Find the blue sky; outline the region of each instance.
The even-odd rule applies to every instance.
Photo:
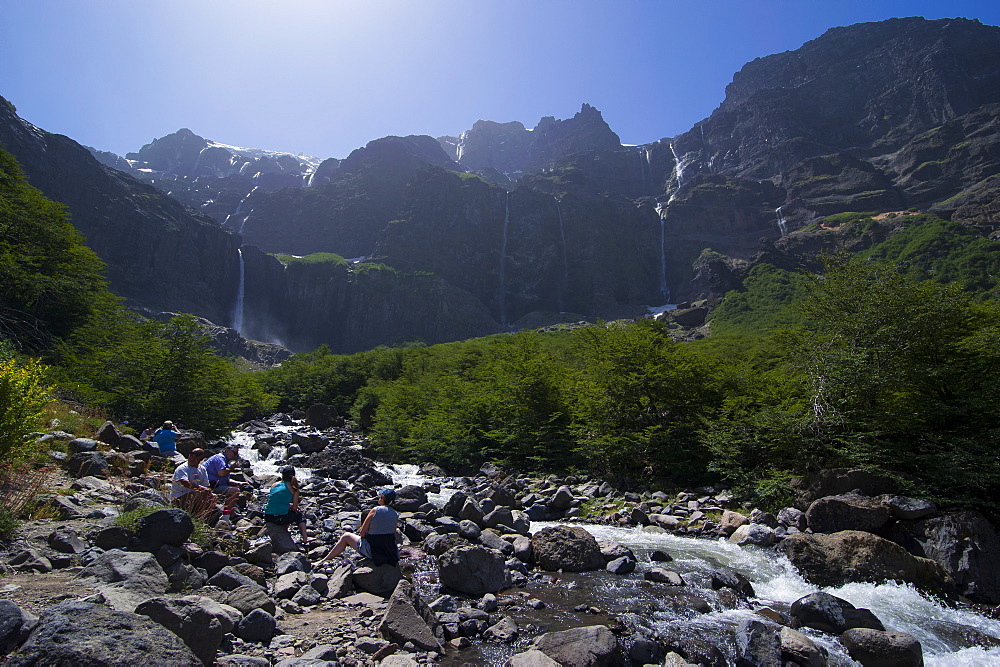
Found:
[[[760,0],[408,0],[290,0],[281,2],[248,0],[3,0],[0,4],[0,94],[15,104],[21,116],[46,130],[67,135],[81,143],[123,154],[182,127],[222,143],[340,158],[373,139],[392,134],[459,134],[478,119],[519,120],[531,128],[542,116],[571,117],[585,101],[598,108],[624,143],[642,143],[682,133],[717,108],[734,73],[753,58],[793,49],[836,26],[900,16],[966,17],[1000,25],[1000,1]]]

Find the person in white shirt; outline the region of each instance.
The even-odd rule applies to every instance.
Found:
[[[189,511],[195,505],[203,503],[214,504],[214,496],[209,486],[208,473],[203,463],[205,456],[204,450],[200,448],[194,448],[185,462],[176,467],[174,474],[170,493],[171,499],[176,506]]]

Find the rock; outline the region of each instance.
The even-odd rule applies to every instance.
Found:
[[[495,593],[508,586],[508,577],[504,556],[500,553],[482,546],[469,545],[453,548],[438,557],[438,570],[440,583],[449,589],[472,596],[480,596],[486,593]]]
[[[458,535],[452,534],[432,534],[425,540],[424,549],[428,554],[438,556],[453,548],[460,546],[468,546],[468,541]],[[475,525],[470,520],[470,524]]]
[[[779,511],[777,518],[780,524],[787,527],[793,527],[799,530],[806,530],[807,524],[805,514],[803,511],[793,507],[786,507]]]
[[[485,515],[483,520],[486,528],[496,528],[499,526],[512,526],[514,522],[513,514],[510,508],[506,507],[498,507]]]
[[[291,438],[292,443],[299,446],[303,454],[313,454],[321,452],[325,449],[329,443],[327,439],[318,434],[312,433],[307,434],[298,432],[293,432]]]
[[[626,556],[624,556],[607,563],[606,570],[614,574],[621,575],[628,574],[634,571],[637,565],[636,561]]]
[[[427,495],[422,487],[415,485],[406,485],[396,490],[396,499],[392,507],[399,512],[412,512],[416,511],[422,506],[427,503]]]
[[[289,552],[281,555],[275,563],[275,575],[280,576],[292,572],[296,572],[308,573],[312,571],[312,564],[306,555],[298,552]]]
[[[256,585],[245,585],[228,592],[225,598],[225,604],[233,607],[240,611],[244,616],[247,615],[255,609],[262,609],[272,615],[276,614],[276,605],[273,599],[266,594],[263,589]]]
[[[167,507],[169,504],[164,496],[160,491],[153,489],[147,489],[130,496],[123,505],[123,511],[127,512],[148,507]]]
[[[14,650],[24,642],[38,621],[37,617],[23,610],[10,600],[0,600],[0,655],[5,655]]]
[[[309,607],[317,605],[322,601],[322,596],[311,583],[303,586],[292,596],[291,601],[296,604],[302,607]]]
[[[193,560],[193,565],[206,571],[210,578],[218,573],[230,563],[230,559],[226,554],[216,551],[205,551]]]
[[[468,520],[461,520],[458,525],[458,535],[469,541],[477,541],[482,531],[476,523]]]
[[[145,552],[128,552],[115,549],[104,552],[79,573],[80,579],[92,579],[113,608],[130,612],[141,602],[166,592],[169,583],[166,575],[152,554]]]
[[[269,613],[259,608],[252,611],[248,614],[240,621],[235,630],[235,634],[245,641],[264,644],[268,644],[274,635],[277,625],[275,618]]]
[[[130,549],[136,551],[144,551],[155,553],[165,544],[177,547],[181,547],[188,539],[194,531],[194,524],[190,516],[185,511],[178,508],[168,508],[155,511],[139,519],[136,531],[130,542]]]
[[[519,560],[525,563],[531,562],[533,557],[533,552],[531,539],[522,535],[517,535],[511,542],[514,549],[514,556]]]
[[[353,578],[353,569],[348,565],[336,565],[328,575],[327,588],[327,598],[341,598],[346,597],[352,594],[354,589]]]
[[[531,649],[514,655],[504,663],[504,667],[558,667],[560,663],[547,656],[545,653],[536,649]]]
[[[90,535],[90,541],[97,547],[104,550],[117,549],[125,549],[132,534],[122,526],[111,526],[97,531]]]
[[[437,464],[429,462],[424,462],[418,468],[418,474],[429,477],[447,477],[448,473]]]
[[[681,524],[681,519],[676,516],[665,514],[654,513],[649,515],[650,524],[666,529],[671,530],[678,528]]]
[[[150,664],[151,657],[164,664],[193,666],[204,664],[178,636],[146,617],[112,610],[102,605],[71,601],[51,605],[42,613],[35,628],[19,649],[7,657],[5,665],[137,665]]]
[[[914,520],[923,518],[937,511],[937,507],[933,502],[926,500],[896,495],[884,496],[882,501],[889,509],[894,517],[901,520]]]
[[[662,665],[666,654],[664,647],[658,642],[650,638],[639,635],[635,635],[632,640],[628,655],[629,659],[633,665]]]
[[[928,558],[939,564],[952,578],[961,594],[976,602],[991,604],[1000,604],[1000,538],[991,523],[980,513],[973,511],[962,511],[920,520],[907,526],[910,538],[905,545],[911,553]]]
[[[8,562],[11,565],[18,571],[46,573],[52,571],[53,567],[50,559],[37,549],[24,549],[15,554]]]
[[[652,567],[644,573],[644,580],[667,584],[673,586],[681,586],[686,585],[682,577],[678,573],[657,567]]]
[[[513,545],[502,538],[491,530],[485,530],[480,533],[479,543],[483,546],[500,552],[505,555],[513,555],[514,550]]]
[[[782,627],[780,631],[781,659],[786,664],[790,663],[806,667],[825,667],[827,663],[827,651],[801,632],[788,627]]]
[[[754,589],[750,581],[740,573],[733,570],[720,568],[716,569],[711,572],[711,586],[713,590],[718,590],[722,588],[727,588],[734,591],[743,598],[751,598],[756,596]]]
[[[846,530],[854,530],[870,532],[876,531],[887,523],[891,515],[887,507],[873,498],[854,494],[822,497],[811,503],[806,513],[807,524],[815,533],[831,533]]]
[[[492,613],[498,609],[498,602],[496,596],[491,593],[487,593],[482,598],[477,606],[478,608],[487,613]]]
[[[80,477],[91,476],[103,478],[108,476],[110,469],[107,461],[103,455],[99,452],[93,451],[87,452],[79,452],[72,455],[67,463],[67,467],[70,473],[75,477]]]
[[[669,562],[674,559],[667,553],[660,550],[654,550],[650,552],[650,562]]]
[[[777,547],[783,552],[808,580],[819,586],[836,586],[852,581],[867,581],[879,583],[888,579],[907,582],[927,591],[946,594],[954,590],[954,584],[944,569],[934,561],[913,556],[899,545],[872,534],[859,531],[844,531],[832,534],[815,534],[797,533],[787,537]]]
[[[837,635],[851,628],[866,628],[884,630],[884,627],[877,617],[868,609],[857,609],[850,602],[824,592],[816,592],[796,600],[792,605],[789,613],[795,627],[807,627]]]
[[[220,588],[227,591],[232,591],[242,586],[255,586],[261,588],[254,580],[247,576],[238,572],[231,566],[226,566],[210,577],[206,583]]]
[[[484,528],[484,513],[478,502],[473,497],[467,497],[457,515],[458,518],[471,521]]]
[[[773,545],[777,539],[774,529],[762,524],[745,524],[736,529],[728,538],[728,542],[743,546],[751,546],[768,547]]]
[[[505,643],[513,642],[518,637],[519,631],[517,623],[512,619],[508,617],[503,617],[496,623],[490,626],[484,631],[483,635],[485,639]]]
[[[249,563],[264,565],[269,565],[273,564],[273,549],[269,540],[251,547],[246,553],[245,557]]]
[[[598,541],[598,545],[601,551],[602,556],[607,563],[622,557],[627,557],[633,560],[637,560],[634,553],[630,548],[613,541]]]
[[[56,494],[51,494],[45,501],[44,505],[48,508],[54,510],[57,514],[59,519],[68,520],[81,518],[84,516],[83,509],[77,502],[76,497],[69,497]]]
[[[795,505],[800,509],[806,509],[814,501],[823,497],[845,494],[855,490],[860,491],[863,495],[872,497],[884,494],[896,494],[899,490],[899,484],[897,480],[887,475],[863,469],[836,468],[822,470],[814,474],[794,479],[790,483],[797,491]]]
[[[603,569],[606,564],[596,540],[591,534],[581,527],[554,526],[544,528],[532,536],[532,547],[534,562],[544,570],[552,571],[561,570],[569,572],[576,572]]]
[[[900,632],[889,632],[865,628],[848,629],[841,635],[840,641],[846,647],[851,658],[868,667],[923,667],[923,654],[921,645],[913,636]]]
[[[668,651],[668,656],[665,660],[665,664],[674,664],[668,661],[671,653],[679,655],[689,663],[714,667],[725,667],[730,664],[723,652],[719,647],[733,641],[732,631],[724,631],[724,636],[710,631],[703,626],[687,623],[680,621],[671,624],[659,632],[656,638]]]
[[[98,451],[99,442],[97,440],[88,438],[76,438],[67,443],[67,446],[71,453],[75,453],[94,452]]]
[[[166,628],[182,639],[185,643],[205,665],[211,665],[214,661],[217,650],[224,634],[233,630],[233,621],[217,602],[206,597],[196,596],[188,596],[180,598],[169,598],[157,597],[140,603],[135,610],[136,614],[148,617]]]
[[[606,626],[598,625],[542,634],[531,643],[531,648],[540,651],[561,665],[577,667],[591,667],[619,665],[623,659],[617,638]]]
[[[467,494],[461,491],[456,491],[448,500],[442,510],[443,515],[457,518],[465,502],[469,497]]]
[[[780,638],[777,625],[762,620],[752,619],[745,619],[738,626],[736,632],[737,654],[737,665],[769,666],[778,667],[783,667]]]
[[[718,531],[722,534],[728,536],[732,535],[739,527],[750,523],[749,517],[737,512],[729,510],[725,510],[720,521]]]
[[[411,642],[421,649],[442,652],[443,633],[434,614],[422,600],[413,585],[408,580],[401,580],[390,597],[387,609],[378,627],[379,632],[388,639],[402,645]]]
[[[556,492],[548,503],[548,507],[552,510],[559,512],[564,511],[569,508],[574,499],[573,493],[569,487],[565,486],[560,486]]]
[[[275,580],[272,593],[276,599],[291,599],[298,591],[303,586],[307,583],[308,579],[307,575],[303,572],[299,571],[292,571],[280,576]]]
[[[324,404],[316,404],[307,408],[304,423],[321,431],[329,428],[339,421],[336,410]]]
[[[401,578],[401,573],[398,566],[388,565],[375,566],[371,560],[363,559],[353,573],[352,578],[353,584],[356,588],[366,592],[385,597],[390,595],[395,589]]]

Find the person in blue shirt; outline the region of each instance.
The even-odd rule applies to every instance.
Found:
[[[176,449],[176,440],[179,434],[179,431],[172,421],[168,420],[163,423],[162,427],[156,430],[151,438],[151,440],[157,443],[161,456],[168,457],[176,456],[178,453]]]
[[[280,526],[288,526],[295,522],[299,529],[303,543],[310,541],[306,531],[306,524],[303,516],[299,509],[299,486],[294,467],[287,466],[281,469],[281,481],[275,483],[270,489],[267,503],[264,512],[264,521]]]
[[[358,534],[345,532],[331,550],[317,565],[341,555],[349,545],[363,556],[372,560],[376,566],[387,564],[395,566],[399,562],[398,548],[396,542],[396,529],[399,515],[391,506],[397,496],[392,488],[378,490],[378,505],[369,512],[362,524]]]
[[[242,483],[230,479],[230,464],[239,458],[237,445],[227,445],[223,451],[208,458],[204,465],[207,470],[210,486],[215,494],[222,496],[226,509],[232,510],[240,494]]]

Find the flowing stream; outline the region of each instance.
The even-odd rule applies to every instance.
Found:
[[[784,556],[773,550],[735,546],[722,539],[681,537],[669,533],[599,525],[583,525],[598,541],[615,541],[632,549],[639,561],[634,573],[622,576],[602,571],[579,573],[551,573],[529,582],[523,591],[546,604],[537,610],[519,605],[504,609],[523,629],[522,636],[510,645],[479,641],[457,655],[450,654],[443,664],[502,664],[513,654],[526,649],[533,635],[575,627],[614,622],[615,616],[631,630],[649,633],[680,627],[685,635],[715,644],[725,653],[730,664],[735,664],[736,648],[730,632],[745,619],[759,618],[753,611],[764,606],[786,613],[793,601],[820,589],[873,612],[889,630],[908,633],[920,641],[927,667],[974,667],[1000,664],[1000,648],[971,647],[963,635],[981,633],[1000,638],[1000,621],[957,607],[950,607],[901,583],[852,583],[837,587],[820,588],[807,582]],[[751,580],[757,597],[748,604],[732,610],[721,602],[718,591],[711,590],[708,573],[719,567],[732,568]],[[416,465],[379,463],[376,468],[392,477],[396,486],[444,482],[439,492],[428,493],[428,499],[441,508],[456,490],[447,487],[447,480],[432,479],[420,474]],[[262,459],[251,434],[235,431],[229,441],[239,444],[241,457],[250,461],[255,475],[277,475],[286,450],[279,445]],[[856,665],[836,638],[807,628],[801,630],[829,652],[829,665]],[[655,565],[678,572],[685,580],[686,586],[671,587],[644,581],[643,573]],[[650,563],[652,550],[666,551],[674,560],[664,563]],[[694,597],[706,601],[711,609],[705,613],[696,612],[690,603]],[[532,533],[559,522],[532,522]],[[580,604],[596,608],[596,614],[574,611]],[[310,470],[298,468],[299,480],[309,479]],[[290,431],[300,427],[277,427],[275,431]]]

